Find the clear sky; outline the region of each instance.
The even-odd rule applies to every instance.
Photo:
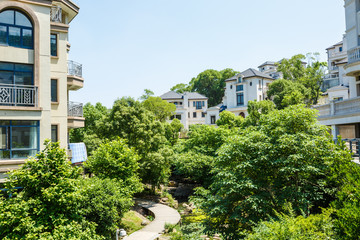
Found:
[[[326,61],[326,48],[342,40],[345,29],[344,1],[339,0],[183,0],[74,0],[80,7],[80,13],[71,23],[69,40],[71,44],[70,59],[82,63],[85,82],[84,88],[70,93],[70,101],[100,103],[110,107],[117,98],[124,96],[139,97],[145,88],[151,89],[157,96],[166,92],[177,83],[187,83],[199,73],[207,69],[221,70],[225,68],[232,68],[238,71],[243,71],[250,67],[255,68],[266,61],[276,61],[285,57],[288,58],[298,53],[319,52],[322,60]]]

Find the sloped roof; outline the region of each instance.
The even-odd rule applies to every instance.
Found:
[[[251,68],[248,69],[224,81],[232,81],[236,80],[241,76],[243,76],[243,79],[254,77],[258,77],[265,78],[273,80],[275,80],[274,78],[267,74],[261,72],[255,69]]]
[[[173,91],[170,91],[160,96],[160,98],[165,99],[182,99],[183,97],[182,95]]]
[[[331,46],[326,49],[327,50],[334,48],[336,47],[334,46],[342,45],[343,43],[343,41],[341,41]]]
[[[339,85],[338,86],[334,86],[334,87],[328,89],[327,92],[328,92],[331,91],[329,92],[343,90],[348,90],[349,88],[345,86]]]
[[[188,97],[188,99],[208,99],[207,97],[203,95],[196,92],[186,92],[182,95],[185,95],[185,93]]]
[[[264,66],[269,65],[270,65],[274,66],[276,62],[270,61],[266,61],[266,62],[262,64],[259,66],[257,67],[260,68]]]

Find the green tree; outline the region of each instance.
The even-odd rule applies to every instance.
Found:
[[[224,111],[220,113],[220,117],[216,122],[217,126],[228,128],[241,127],[242,124],[244,120],[244,118],[240,116],[235,116],[235,114],[231,112],[227,111]]]
[[[154,92],[149,89],[144,89],[144,93],[140,98],[141,101],[147,100],[149,97],[154,96]]]
[[[175,114],[176,108],[176,106],[172,103],[167,102],[166,100],[163,100],[159,97],[148,97],[143,103],[144,107],[155,115],[156,119],[163,122],[165,121]]]
[[[171,122],[171,123],[165,125],[166,129],[166,136],[167,140],[172,144],[170,145],[174,145],[178,142],[179,138],[179,134],[184,127],[182,123],[181,123],[179,119],[174,118]]]
[[[199,189],[197,193],[201,196],[198,203],[201,207],[210,217],[207,226],[223,233],[230,239],[238,239],[242,236],[244,230],[250,229],[253,224],[263,220],[265,221],[274,216],[275,211],[281,212],[285,203],[291,203],[296,214],[306,213],[306,215],[319,211],[319,207],[327,207],[335,197],[335,193],[339,188],[340,182],[335,182],[331,176],[332,170],[335,166],[341,168],[347,164],[351,163],[351,158],[348,152],[333,142],[327,131],[327,127],[317,124],[316,111],[297,105],[281,110],[276,110],[261,115],[257,125],[235,131],[233,136],[229,137],[217,153],[219,155],[216,160],[213,172],[214,176],[211,185],[208,189]]]
[[[275,106],[273,102],[268,100],[261,101],[257,102],[256,100],[254,101],[249,101],[248,104],[248,115],[245,119],[243,126],[247,127],[248,126],[255,126],[259,124],[259,122],[261,115],[266,114],[268,114],[275,109]]]
[[[178,84],[171,88],[170,90],[178,93],[190,92],[192,90],[192,86],[182,83],[181,83],[179,84]]]

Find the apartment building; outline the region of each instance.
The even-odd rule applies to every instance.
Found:
[[[329,97],[330,103],[314,107],[315,109],[319,110],[319,118],[320,123],[331,127],[334,138],[340,134],[343,139],[354,140],[350,142],[356,142],[356,138],[360,138],[360,0],[345,0],[346,26],[346,35],[343,42],[335,45],[328,49],[331,73],[339,74],[339,85],[334,87],[348,92],[348,97],[341,97],[334,95]],[[334,59],[338,59],[338,61],[332,62]]]
[[[70,24],[79,12],[79,7],[70,0],[1,0],[0,5],[0,179],[9,170],[17,168],[21,164],[30,156],[34,156],[38,151],[42,150],[45,139],[50,139],[54,141],[59,141],[63,148],[68,148],[68,129],[84,126],[84,119],[82,113],[82,104],[73,103],[69,101],[68,96],[69,91],[74,91],[83,87],[84,80],[82,76],[82,65],[67,59],[70,48],[68,36]]]
[[[183,125],[185,129],[189,129],[189,126],[195,124],[205,124],[206,115],[206,111],[208,107],[208,98],[198,93],[194,92],[177,93],[173,91],[170,91],[160,96],[162,99],[167,101],[176,105],[176,112],[174,117],[180,120]]]

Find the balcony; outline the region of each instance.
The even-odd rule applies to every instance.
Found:
[[[68,71],[67,82],[68,90],[77,90],[83,88],[84,82],[84,80],[82,76],[82,64],[72,61],[68,61]]]
[[[0,84],[0,106],[6,106],[27,107],[38,107],[38,88],[35,86],[22,85],[18,85]]]
[[[85,119],[83,116],[83,104],[81,103],[69,102],[68,105],[68,128],[81,128],[85,126]]]
[[[356,138],[354,139],[343,139],[341,140],[345,142],[345,144],[350,151],[350,152],[354,158],[359,158],[360,156],[360,138]]]
[[[350,76],[356,76],[360,75],[360,46],[348,50],[348,63],[345,67],[347,74],[345,75]]]
[[[327,74],[329,75],[325,75],[323,80],[324,80],[322,85],[321,87],[321,91],[324,92],[328,89],[336,86],[340,85],[339,75],[337,74]]]

